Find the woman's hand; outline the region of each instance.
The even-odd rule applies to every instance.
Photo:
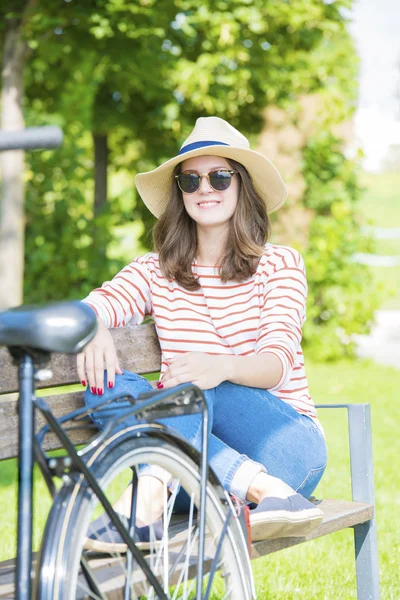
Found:
[[[228,379],[229,356],[217,356],[199,352],[189,352],[184,354],[175,356],[171,359],[166,359],[169,365],[161,381],[164,388],[170,388],[183,383],[193,383],[203,390],[215,387],[223,381]]]
[[[77,355],[77,367],[79,378],[85,387],[87,382],[92,392],[100,395],[103,393],[104,381],[104,369],[107,369],[107,380],[109,389],[115,386],[115,374],[123,374],[119,364],[113,339],[109,331],[100,319],[97,317],[98,329],[95,336],[82,352]]]

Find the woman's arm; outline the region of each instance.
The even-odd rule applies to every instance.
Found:
[[[135,324],[140,324],[145,316],[151,312],[150,277],[144,258],[134,260],[117,274],[111,281],[103,283],[101,287],[92,291],[83,301],[92,307],[97,316],[98,330],[94,338],[77,357],[77,367],[79,376],[83,386],[88,383],[93,393],[103,394],[105,384],[112,388],[115,382],[115,374],[122,374],[113,340],[108,328],[124,326],[129,320]],[[104,370],[108,371],[105,383],[104,379]]]
[[[114,328],[124,326],[129,322],[136,325],[141,324],[146,315],[151,313],[150,274],[145,261],[145,257],[138,257],[125,267],[110,281],[104,282],[101,287],[92,291],[83,301],[91,306],[103,323],[109,328]]]
[[[249,356],[221,356],[217,357],[223,375],[223,379],[240,385],[267,389],[275,387],[282,378],[283,370],[283,366],[281,361],[277,355],[266,352],[261,354]]]
[[[267,389],[275,386],[281,378],[283,369],[282,363],[276,354],[266,353],[251,356],[213,355],[200,352],[188,352],[166,360],[169,365],[159,385],[166,388],[170,388],[183,383],[191,382],[203,389],[209,389],[218,385],[224,381],[229,381],[242,385]]]
[[[302,327],[305,321],[306,309],[307,285],[304,263],[299,253],[293,249],[281,247],[279,251],[282,261],[281,266],[269,275],[264,286],[264,302],[257,334],[255,350],[256,358],[264,354],[276,356],[281,364],[281,375],[272,386],[268,386],[270,390],[281,389],[290,381],[302,338]]]

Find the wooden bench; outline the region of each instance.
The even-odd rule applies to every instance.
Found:
[[[352,488],[352,501],[324,499],[319,506],[324,512],[325,518],[320,526],[312,535],[301,538],[288,538],[260,541],[253,544],[252,559],[347,528],[354,528],[354,535],[358,600],[379,600],[379,580],[376,529],[374,514],[374,492],[370,414],[369,404],[343,404],[338,405],[322,405],[317,408],[344,409],[348,411]],[[141,374],[155,373],[159,371],[161,358],[159,344],[153,324],[146,324],[142,326],[111,330],[121,363],[125,369]],[[17,370],[5,348],[0,350],[0,461],[17,456],[18,421],[17,410],[17,398],[8,396],[17,391]],[[53,355],[50,367],[54,377],[37,388],[52,387],[77,383],[76,357],[67,355]],[[82,392],[72,392],[65,394],[54,394],[46,398],[56,416],[60,417],[83,405]],[[10,578],[11,562],[0,564],[0,598],[12,598]],[[75,431],[71,437],[76,444],[86,443],[94,433],[88,428]],[[56,440],[48,436],[47,450],[57,447]],[[40,428],[43,423],[38,410],[36,428]]]

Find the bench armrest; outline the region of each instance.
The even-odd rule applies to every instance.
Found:
[[[353,501],[363,502],[373,505],[375,513],[374,481],[372,447],[372,437],[370,403],[358,404],[346,403],[342,404],[317,405],[317,408],[345,408],[348,412],[348,421],[352,490]],[[380,600],[379,586],[379,572],[376,517],[364,523],[354,526],[354,536],[357,578],[357,598],[362,599]]]
[[[365,502],[374,505],[375,501],[374,492],[374,484],[372,442],[371,417],[370,403],[357,404],[351,403],[344,403],[342,404],[334,404],[316,405],[317,409],[328,408],[343,408],[347,409],[348,415],[348,422],[352,491],[352,497],[353,501]]]

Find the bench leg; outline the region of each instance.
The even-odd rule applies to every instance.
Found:
[[[350,451],[353,501],[375,504],[373,470],[370,404],[348,405]],[[357,584],[357,600],[379,600],[380,596],[378,556],[376,521],[375,514],[373,519],[367,523],[356,525],[354,531]]]

